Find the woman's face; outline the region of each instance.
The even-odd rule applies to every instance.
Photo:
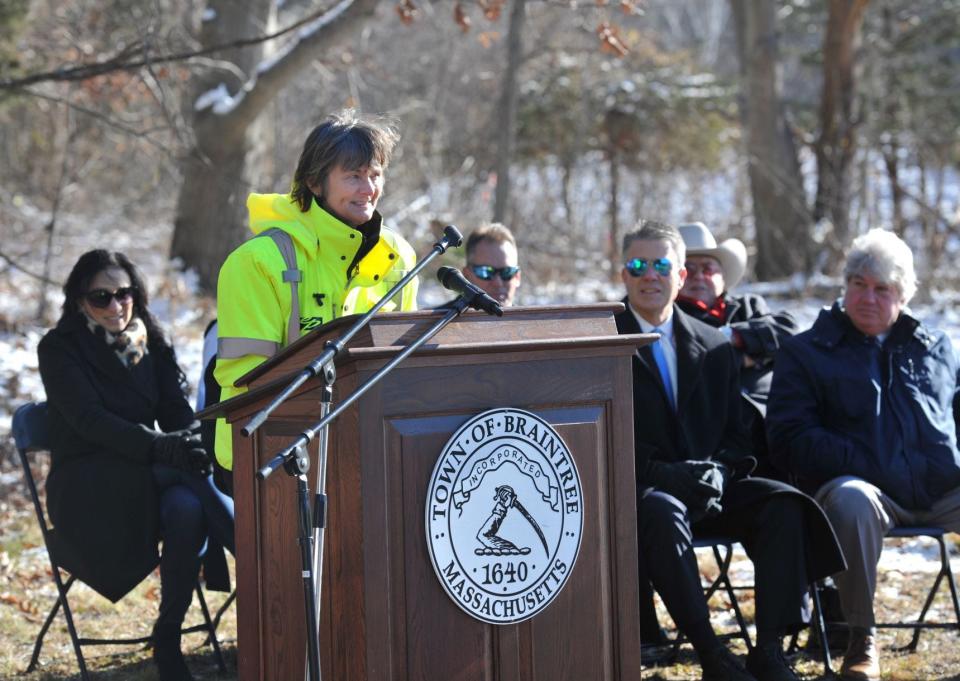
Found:
[[[99,272],[91,281],[81,301],[81,306],[88,316],[101,326],[112,333],[122,332],[132,320],[135,294],[131,289],[131,280],[126,271],[120,268],[112,268]]]
[[[363,224],[371,219],[376,208],[384,186],[384,174],[382,166],[375,161],[371,161],[370,165],[352,170],[339,166],[332,169],[321,186],[307,185],[315,195],[322,196],[321,203],[324,207],[345,223],[353,227]]]

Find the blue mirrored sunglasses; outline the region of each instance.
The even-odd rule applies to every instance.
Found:
[[[471,265],[468,266],[475,276],[482,280],[487,281],[491,280],[498,274],[503,281],[509,281],[515,277],[519,272],[520,268],[516,266],[508,266],[497,268],[487,265]]]
[[[625,268],[631,276],[636,277],[644,276],[651,265],[658,275],[666,277],[671,273],[673,265],[671,261],[667,258],[659,258],[652,261],[636,258],[627,261],[624,265]]]

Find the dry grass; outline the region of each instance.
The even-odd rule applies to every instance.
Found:
[[[956,630],[924,630],[915,654],[896,650],[910,642],[912,630],[879,629],[883,681],[960,681],[960,633]],[[877,613],[879,621],[890,622],[910,621],[918,615],[935,576],[929,573],[881,570],[878,586]],[[687,681],[700,679],[700,668],[690,645],[683,645],[674,664],[645,669],[641,677],[645,681]],[[801,679],[826,679],[819,650],[806,651],[807,631],[800,634],[800,651],[789,658]],[[734,632],[737,624],[729,610],[725,596],[715,595],[711,600],[711,614],[715,630],[719,632]],[[937,598],[927,617],[928,621],[950,621],[953,617],[947,585],[941,584]],[[752,569],[746,556],[738,555],[731,566],[734,583],[752,583]],[[737,597],[745,618],[752,623],[754,611],[753,591],[738,591]],[[697,552],[704,579],[713,579],[717,573],[709,554]],[[729,644],[738,655],[745,656],[746,648],[741,640]],[[661,623],[673,624],[658,599]],[[839,670],[842,653],[833,653],[833,670]]]
[[[62,617],[58,617],[45,642],[39,670],[24,676],[35,637],[56,595],[35,517],[7,442],[0,445],[0,630],[4,644],[0,649],[0,680],[48,681],[79,678],[78,667]],[[139,636],[148,634],[157,611],[160,580],[155,573],[115,606],[83,585],[76,584],[70,595],[80,633],[89,636]],[[880,631],[884,681],[907,681],[960,680],[960,637],[956,631],[924,631],[917,653],[894,652],[890,648],[908,643],[910,632]],[[905,621],[918,612],[931,582],[932,574],[882,570],[878,590],[878,614],[886,621]],[[94,679],[134,681],[154,681],[157,677],[148,650],[141,646],[87,648],[85,655]],[[212,652],[201,634],[192,634],[183,641],[189,664],[197,679],[236,679],[236,608],[229,608],[218,631],[227,661],[228,674],[220,677]],[[674,665],[644,670],[641,679],[651,681],[687,681],[701,678],[698,664],[689,646],[683,646]],[[819,653],[802,651],[792,659],[802,679],[824,679]],[[723,596],[718,595],[711,601],[716,630],[729,632],[735,625]],[[750,582],[752,574],[746,557],[737,556],[731,569],[735,582]],[[930,619],[946,619],[949,615],[949,599],[943,588]],[[752,591],[742,591],[737,596],[747,620],[752,621],[754,606]],[[227,595],[209,591],[208,601],[215,610]],[[706,577],[716,574],[710,558],[700,560]],[[199,609],[194,606],[188,616],[191,623],[199,622]],[[739,655],[746,654],[742,642],[730,644]],[[661,607],[661,622],[671,622]],[[46,471],[36,470],[41,480]]]
[[[80,678],[78,666],[62,614],[58,615],[45,639],[38,670],[24,676],[31,656],[35,638],[57,595],[41,535],[26,488],[20,484],[19,467],[14,465],[16,453],[0,449],[0,597],[0,630],[4,644],[0,648],[0,680],[46,681]],[[70,601],[79,635],[83,637],[137,637],[149,635],[159,605],[160,583],[156,571],[116,605],[111,603],[81,583],[75,583],[70,592]],[[84,647],[84,655],[93,679],[132,681],[155,681],[157,677],[150,650],[141,645]],[[198,633],[184,637],[183,649],[196,679],[236,679],[236,607],[230,607],[224,614],[218,632],[228,671],[226,675],[219,674],[211,646],[204,644],[206,634]],[[207,604],[214,613],[226,599],[227,594],[206,591]],[[201,623],[202,616],[195,600],[187,619],[189,624]],[[46,470],[39,469],[35,473],[42,481]]]

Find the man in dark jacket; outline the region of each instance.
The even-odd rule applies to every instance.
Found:
[[[738,296],[731,293],[745,273],[747,260],[746,248],[740,240],[732,238],[718,244],[709,229],[701,222],[678,226],[686,247],[686,278],[677,300],[677,305],[686,313],[712,326],[719,328],[730,341],[741,360],[740,379],[742,393],[752,407],[748,414],[764,415],[772,377],[774,358],[783,341],[798,332],[797,323],[789,312],[781,311],[773,315],[762,296],[752,294]]]
[[[835,577],[844,613],[851,626],[850,641],[841,672],[845,679],[880,679],[879,659],[875,639],[873,602],[882,538],[893,527],[904,524],[940,526],[960,531],[960,459],[957,449],[953,404],[957,388],[958,365],[950,340],[940,331],[924,326],[904,309],[917,287],[910,248],[892,232],[873,230],[855,240],[844,264],[846,285],[843,298],[821,313],[812,328],[787,341],[778,356],[766,417],[773,456],[815,494],[834,526],[850,568]]]
[[[705,681],[720,679],[774,681],[797,679],[781,655],[780,636],[800,621],[800,605],[809,580],[842,568],[843,562],[825,517],[812,501],[788,485],[771,480],[745,477],[754,462],[740,416],[738,360],[731,345],[721,332],[686,315],[673,304],[686,276],[683,241],[675,227],[648,220],[624,237],[622,278],[627,290],[627,309],[616,317],[619,333],[658,333],[661,339],[639,349],[634,359],[635,452],[638,483],[638,525],[641,579],[651,581],[680,630],[688,637],[699,655]],[[746,669],[714,636],[692,546],[693,534],[732,536],[743,544],[755,565],[757,600],[757,646],[748,654]]]

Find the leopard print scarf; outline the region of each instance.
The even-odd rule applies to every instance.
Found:
[[[123,365],[130,368],[138,364],[148,352],[147,345],[147,331],[146,326],[140,318],[135,316],[121,333],[115,334],[107,330],[84,312],[87,327],[93,335],[102,340],[112,349]]]

